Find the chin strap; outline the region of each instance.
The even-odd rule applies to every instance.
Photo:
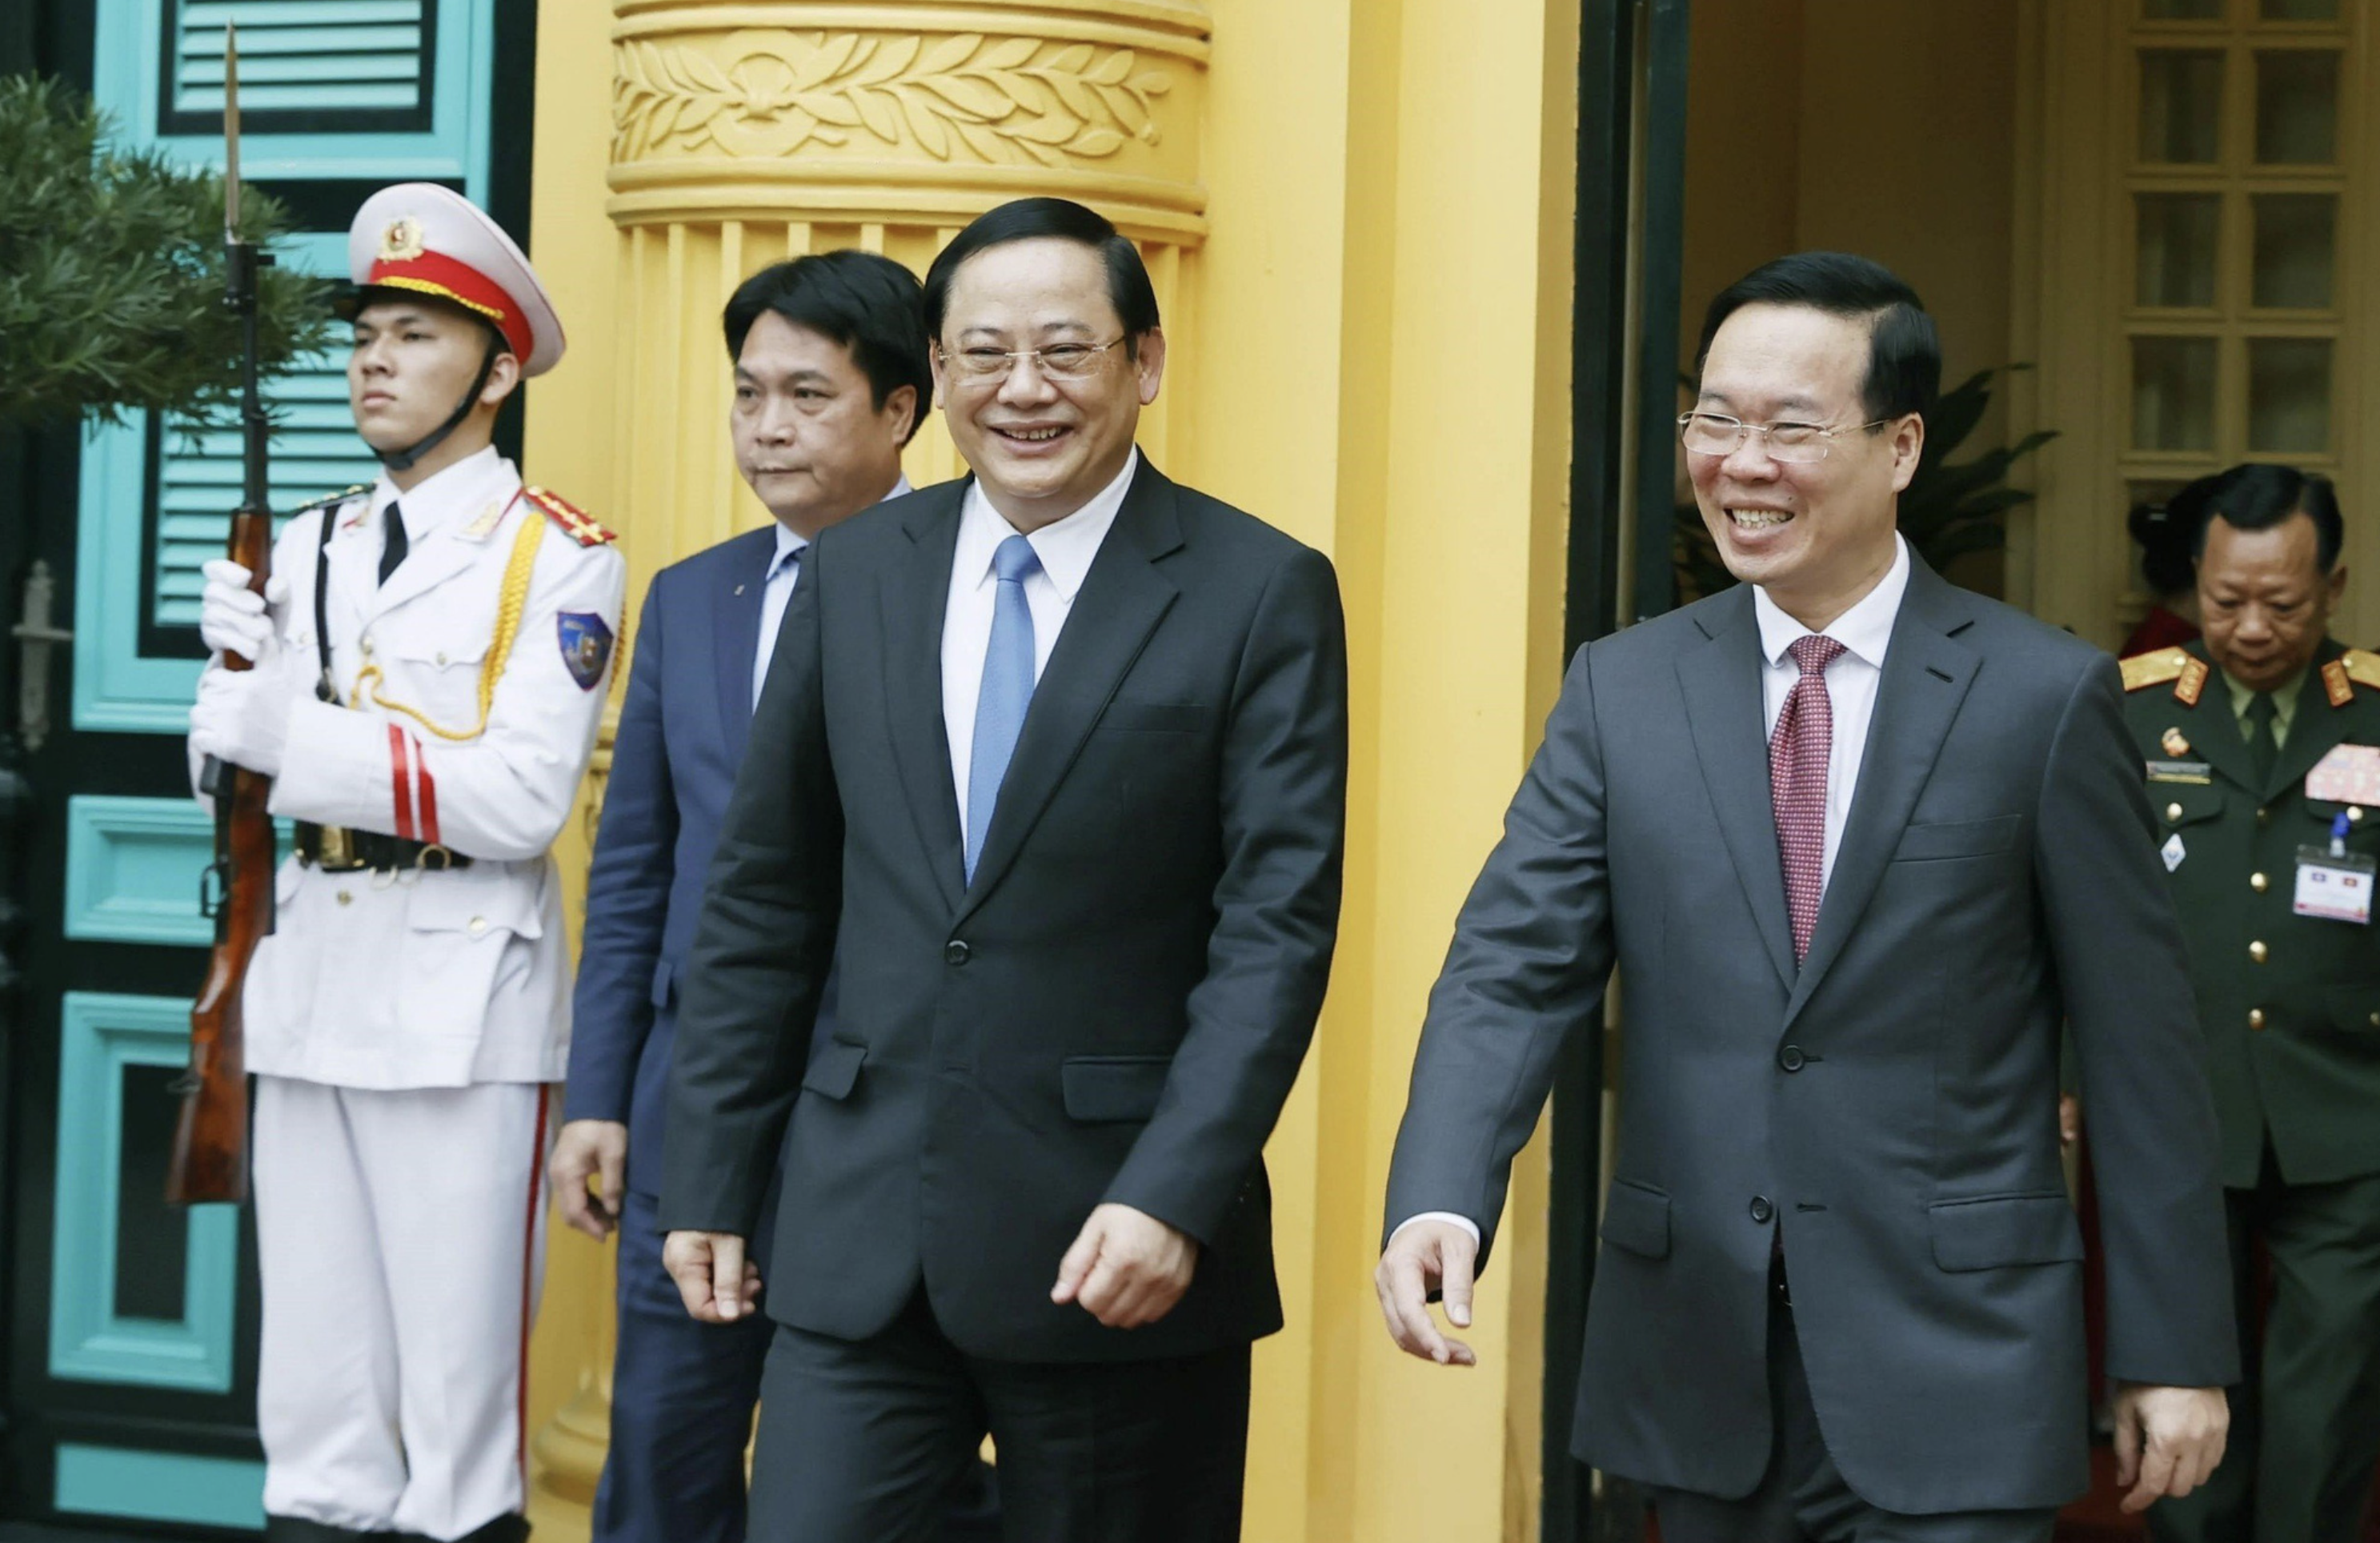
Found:
[[[491,376],[495,359],[508,346],[492,326],[487,348],[474,382],[444,422],[413,445],[400,450],[375,452],[382,465],[392,471],[407,471],[446,439],[469,417]]]

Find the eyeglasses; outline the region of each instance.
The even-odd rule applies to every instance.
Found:
[[[1880,419],[1852,426],[1832,428],[1803,422],[1749,423],[1728,415],[1689,411],[1678,419],[1682,442],[1690,453],[1716,456],[1731,456],[1754,433],[1761,434],[1767,456],[1779,463],[1810,464],[1825,460],[1835,438],[1840,434],[1871,429],[1892,420]]]
[[[1126,341],[1123,336],[1097,346],[1068,342],[1051,345],[1041,348],[1005,351],[980,346],[952,352],[936,346],[937,357],[958,379],[972,383],[986,383],[1007,377],[1018,361],[1031,359],[1044,377],[1053,380],[1075,381],[1087,378],[1096,371],[1105,352]]]

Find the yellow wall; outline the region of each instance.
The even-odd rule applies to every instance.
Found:
[[[571,358],[529,396],[528,466],[623,532],[635,591],[657,567],[761,516],[733,490],[716,305],[737,276],[789,249],[871,243],[919,266],[968,213],[1025,190],[1068,191],[1114,213],[1151,252],[1172,339],[1171,376],[1145,442],[1171,472],[1251,509],[1334,556],[1348,606],[1354,702],[1348,888],[1334,987],[1313,1053],[1270,1149],[1288,1330],[1257,1349],[1247,1536],[1272,1543],[1524,1538],[1535,1534],[1545,1189],[1542,1155],[1519,1164],[1507,1244],[1479,1299],[1481,1367],[1458,1373],[1401,1359],[1384,1337],[1370,1285],[1387,1161],[1427,983],[1559,681],[1565,484],[1571,154],[1576,6],[1556,0],[1064,0],[934,9],[892,3],[810,7],[809,26],[934,40],[962,30],[1134,45],[1174,78],[1159,116],[1164,142],[1042,169],[1013,157],[929,158],[857,134],[780,154],[762,145],[614,149],[615,39],[732,61],[754,49],[808,58],[783,7],[592,0],[541,10],[531,251],[572,333]],[[540,1537],[581,1537],[603,1410],[609,1282],[604,1255],[572,1236],[555,1241],[533,1363]],[[950,454],[937,424],[913,454],[912,475],[947,475]]]

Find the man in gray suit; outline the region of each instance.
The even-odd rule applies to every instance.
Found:
[[[1738,588],[1582,649],[1458,929],[1428,1010],[1389,1184],[1390,1234],[1376,1279],[1393,1338],[1416,1356],[1468,1364],[1425,1305],[1438,1288],[1458,1329],[1495,1232],[1512,1160],[1535,1124],[1562,1034],[1587,1024],[1615,962],[1629,978],[1619,1148],[1588,1319],[1573,1448],[1581,1460],[1653,1486],[1666,1539],[2046,1540],[2055,1508],[2087,1484],[2081,1240],[2061,1177],[2056,1106],[2060,1023],[2070,1022],[2091,1108],[2105,1231],[2120,1461],[2130,1510],[2192,1489],[2220,1461],[2236,1366],[2214,1118],[2190,987],[2111,659],[2050,626],[1943,582],[1895,530],[1939,381],[1938,342],[1914,293],[1875,262],[1813,252],[1771,262],[1717,298],[1705,322],[1698,404],[1680,420],[1699,506]]]

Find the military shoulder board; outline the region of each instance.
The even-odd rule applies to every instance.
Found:
[[[2350,648],[2338,658],[2325,665],[2322,674],[2331,706],[2343,706],[2352,699],[2354,684],[2373,689],[2380,689],[2380,655],[2364,650]]]
[[[370,492],[372,484],[356,484],[343,490],[300,504],[287,511],[287,515],[294,516],[316,510],[332,508]]]
[[[2127,693],[2173,682],[2175,698],[2186,705],[2195,706],[2209,675],[2209,665],[2180,647],[2172,647],[2130,657],[2121,662],[2122,683]]]
[[[529,486],[524,490],[526,497],[581,546],[594,546],[610,543],[617,540],[616,534],[599,524],[584,512],[552,492],[537,486]]]

